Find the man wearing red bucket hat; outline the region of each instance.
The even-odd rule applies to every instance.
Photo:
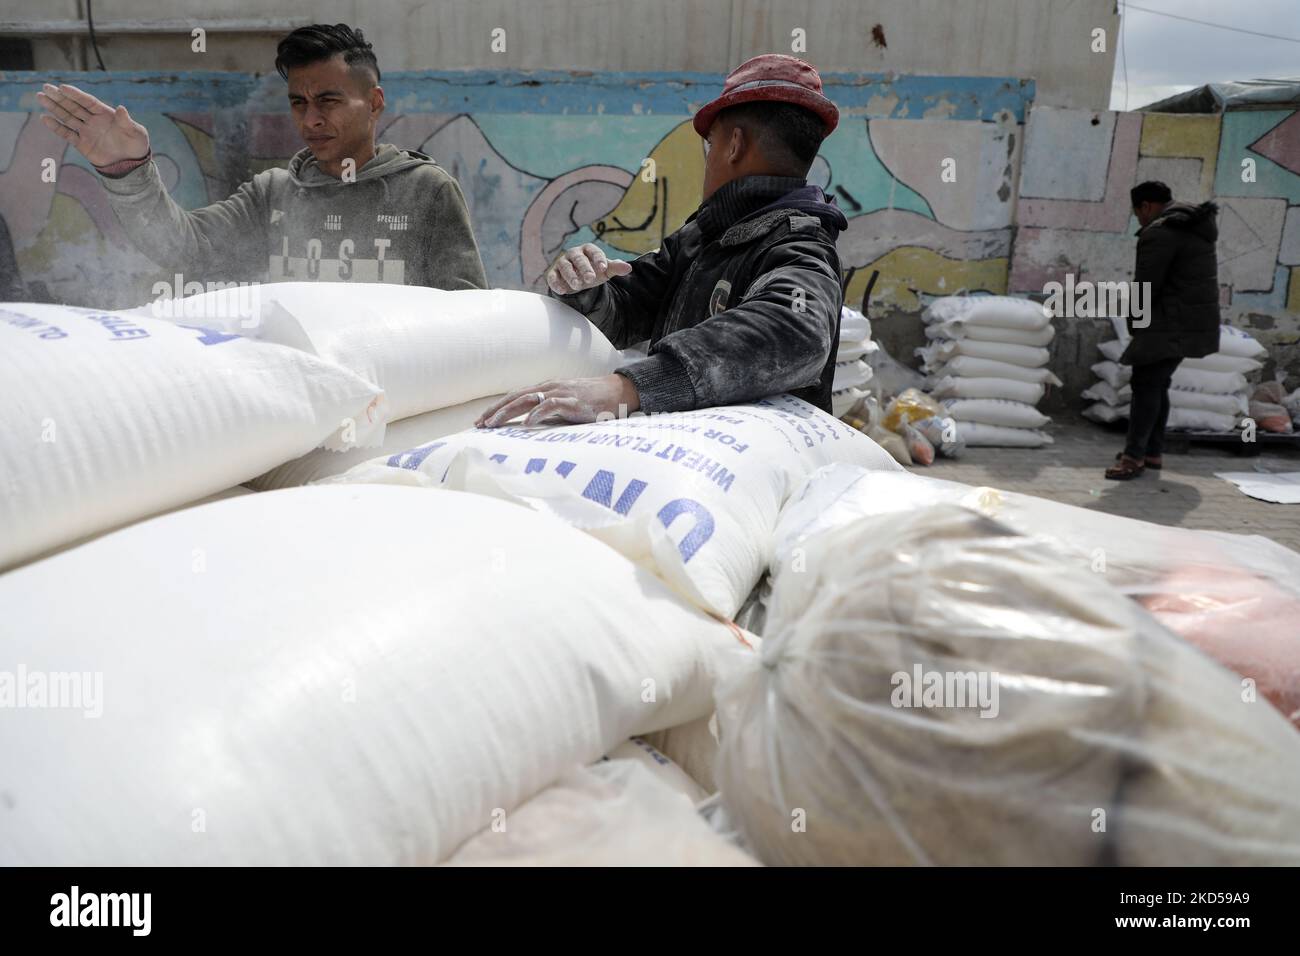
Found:
[[[511,393],[483,413],[477,424],[494,428],[525,413],[527,424],[592,421],[613,415],[685,410],[740,403],[787,391],[829,412],[834,355],[842,297],[836,239],[848,222],[832,200],[805,179],[821,142],[837,126],[838,109],[822,92],[821,78],[812,66],[790,55],[766,54],[746,61],[727,77],[722,94],[697,112],[693,127],[706,140],[703,203],[678,231],[664,238],[660,248],[633,261],[611,260],[592,242],[564,251],[545,275],[552,294],[583,313],[620,348],[649,339],[648,356],[605,377],[547,382]]]

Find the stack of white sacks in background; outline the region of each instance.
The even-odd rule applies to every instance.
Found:
[[[955,296],[936,299],[923,314],[929,345],[917,350],[929,375],[930,393],[943,404],[946,414],[955,422],[959,438],[967,446],[1039,447],[1053,441],[1042,429],[1051,420],[1036,408],[1048,385],[1061,386],[1060,380],[1046,367],[1050,356],[1047,347],[1054,335],[1049,312],[1039,303],[1008,296]]]
[[[1249,386],[1245,376],[1261,367],[1266,349],[1247,332],[1225,325],[1220,328],[1220,350],[1202,358],[1184,360],[1174,375],[1169,393],[1170,401],[1169,429],[1222,432],[1233,431],[1247,414]],[[1097,422],[1112,422],[1127,418],[1129,414],[1131,366],[1118,364],[1128,341],[1127,330],[1115,323],[1121,337],[1100,343],[1098,347],[1104,360],[1090,367],[1099,380],[1081,394],[1092,403],[1082,413]]]
[[[837,348],[832,400],[832,412],[837,417],[844,416],[867,392],[863,389],[872,379],[873,371],[866,358],[879,347],[871,340],[871,328],[869,320],[863,313],[845,306],[841,312],[841,325]]]

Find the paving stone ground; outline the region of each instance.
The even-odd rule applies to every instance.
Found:
[[[937,459],[931,467],[915,466],[910,470],[938,478],[1030,494],[1094,510],[1179,527],[1263,535],[1300,553],[1300,504],[1284,505],[1253,499],[1240,492],[1234,484],[1214,476],[1216,472],[1264,470],[1275,472],[1300,472],[1300,447],[1263,446],[1258,457],[1237,456],[1226,446],[1191,444],[1184,454],[1166,449],[1163,472],[1150,472],[1128,482],[1106,481],[1102,473],[1123,445],[1123,435],[1082,419],[1058,418],[1049,430],[1056,443],[1039,449],[971,448],[959,459]]]

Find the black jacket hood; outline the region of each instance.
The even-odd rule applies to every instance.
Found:
[[[1173,201],[1144,229],[1139,230],[1139,234],[1156,226],[1164,226],[1197,235],[1209,242],[1216,242],[1218,235],[1216,217],[1219,207],[1213,202],[1206,202],[1195,204]]]

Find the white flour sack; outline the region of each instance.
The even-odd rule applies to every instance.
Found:
[[[870,321],[862,312],[843,305],[841,312],[840,339],[842,344],[856,343],[869,338],[872,334]]]
[[[1267,349],[1248,333],[1244,331],[1228,325],[1220,325],[1220,354],[1248,358],[1264,358],[1267,354]]]
[[[1119,339],[1112,339],[1098,343],[1098,349],[1106,360],[1117,363],[1128,343]]]
[[[71,307],[14,303],[0,305],[0,483],[0,569],[28,559],[55,547],[231,487],[331,439],[376,444],[384,422],[375,419],[380,390],[344,368],[296,350],[225,334],[213,329]]]
[[[1245,376],[1238,372],[1218,372],[1186,367],[1184,362],[1175,372],[1171,383],[1172,387],[1186,391],[1217,394],[1227,394],[1243,392],[1248,388]],[[1111,361],[1103,361],[1090,366],[1094,374],[1117,390],[1130,383],[1133,368]]]
[[[834,377],[832,387],[834,391],[841,391],[862,386],[872,378],[873,373],[871,367],[863,360],[852,360],[851,361],[837,362],[834,367]]]
[[[968,356],[1002,362],[1027,368],[1036,368],[1046,365],[1050,357],[1047,348],[996,342],[979,341],[972,339],[956,339],[952,340],[936,340],[929,345],[916,350],[916,354],[922,357],[927,367],[936,367],[958,356]]]
[[[932,375],[937,379],[945,376],[1008,379],[1032,384],[1061,386],[1061,380],[1045,367],[1031,368],[1001,361],[965,355],[957,355],[932,370]]]
[[[1040,428],[1051,420],[1031,405],[1020,402],[991,399],[950,399],[941,402],[947,415],[956,421],[1025,428]]]
[[[956,423],[958,439],[970,447],[1040,447],[1054,443],[1054,438],[1042,431],[1034,428],[998,425],[967,421]]]
[[[463,489],[503,495],[550,512],[601,537],[629,555],[648,562],[673,585],[709,610],[731,618],[765,570],[771,535],[779,510],[795,486],[816,468],[835,462],[851,462],[875,470],[901,470],[887,453],[861,433],[800,400],[784,394],[747,405],[630,418],[593,424],[534,428],[509,427],[468,431],[363,464],[330,481],[403,483]]]
[[[1202,358],[1186,359],[1179,365],[1180,369],[1185,368],[1219,372],[1239,372],[1245,375],[1262,367],[1262,362],[1256,359],[1243,357],[1226,355],[1221,353],[1213,353]]]
[[[441,290],[384,283],[270,283],[249,289],[224,289],[176,301],[165,301],[135,311],[183,316],[176,321],[194,321],[304,349],[349,368],[385,390],[391,421],[553,379],[596,376],[610,373],[621,363],[619,353],[584,316],[554,299],[528,292],[505,290]]]
[[[345,451],[323,448],[278,466],[246,483],[252,490],[263,491],[306,485],[344,472],[379,455],[390,456],[407,449],[472,427],[479,414],[493,404],[501,396],[489,396],[389,423],[381,447],[353,448]]]
[[[751,652],[730,627],[681,601],[651,573],[555,519],[484,496],[393,487],[311,487],[243,496],[145,522],[0,577],[0,637],[6,672],[20,666],[28,689],[38,676],[60,691],[61,706],[8,708],[0,735],[0,790],[6,794],[0,838],[0,865],[431,865],[576,766],[595,761],[629,737],[708,716],[715,680]]]
[[[1036,330],[965,324],[957,322],[938,322],[925,326],[925,336],[930,339],[965,339],[973,341],[1010,344],[1026,346],[1045,347],[1054,339],[1055,329],[1050,324]]]
[[[1036,331],[1051,325],[1050,313],[1043,304],[1015,297],[990,295],[986,296],[949,296],[936,299],[924,310],[923,321],[927,324],[949,323],[955,326],[981,326]]]
[[[1002,399],[1034,405],[1043,397],[1045,386],[1040,383],[1032,383],[1003,378],[944,376],[932,381],[931,395],[937,399],[958,398],[985,399]]]

